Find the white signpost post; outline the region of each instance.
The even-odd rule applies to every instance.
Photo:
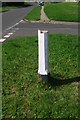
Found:
[[[38,30],[38,72],[39,78],[41,81],[45,81],[49,80],[50,73],[49,72],[49,65],[48,52],[48,31],[46,30]]]

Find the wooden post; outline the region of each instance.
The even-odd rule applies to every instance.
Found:
[[[50,73],[49,72],[49,65],[48,61],[49,63],[48,54],[48,31],[46,30],[38,30],[38,74],[39,78],[41,81],[45,81],[49,80]]]

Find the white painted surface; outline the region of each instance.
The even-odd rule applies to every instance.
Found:
[[[48,75],[49,71],[48,60],[48,31],[42,30],[38,30],[38,74],[44,75]]]
[[[10,37],[10,35],[5,35],[4,38],[6,38]]]
[[[0,42],[3,42],[7,39],[0,39]]]
[[[12,35],[14,33],[8,33],[8,35]]]
[[[20,23],[24,21],[22,20],[19,21],[19,22],[6,29],[5,31],[9,30],[16,26]]]

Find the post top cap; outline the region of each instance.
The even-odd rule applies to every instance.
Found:
[[[49,31],[47,30],[42,30],[41,32],[45,33]]]
[[[48,33],[48,30],[42,30],[39,32],[44,33]]]

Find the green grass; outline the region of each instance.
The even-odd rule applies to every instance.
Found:
[[[4,11],[2,12],[6,11],[17,8],[16,6],[6,6],[1,8],[0,6],[0,11]]]
[[[0,7],[0,11],[2,11],[2,7]]]
[[[50,20],[65,21],[74,21],[72,22],[76,21],[79,21],[80,22],[79,12],[80,8],[80,3],[71,2],[67,3],[69,2],[65,2],[61,3],[48,3],[45,7],[45,12],[48,17]]]
[[[0,7],[0,11],[4,12],[5,11],[11,10],[12,9],[24,7],[28,7],[30,5],[28,3],[20,4],[17,2],[15,5],[13,2],[13,6],[11,3],[11,5],[7,5],[2,7]]]
[[[33,8],[31,12],[26,16],[25,15],[25,19],[30,20],[37,20],[35,21],[40,20],[41,8],[41,6],[36,6],[38,7]]]
[[[3,67],[3,99],[2,97],[3,103],[3,118],[15,118],[18,120],[21,118],[51,118],[77,118],[78,116],[79,111],[78,110],[79,106],[78,99],[79,99],[78,94],[78,84],[79,84],[76,80],[80,78],[80,74],[78,71],[78,50],[80,46],[79,47],[78,41],[78,37],[73,35],[50,35],[49,38],[49,64],[51,76],[50,82],[48,83],[43,84],[39,82],[38,81],[38,73],[37,75],[38,69],[38,41],[37,37],[28,37],[18,38],[14,40],[4,42],[2,47]]]

